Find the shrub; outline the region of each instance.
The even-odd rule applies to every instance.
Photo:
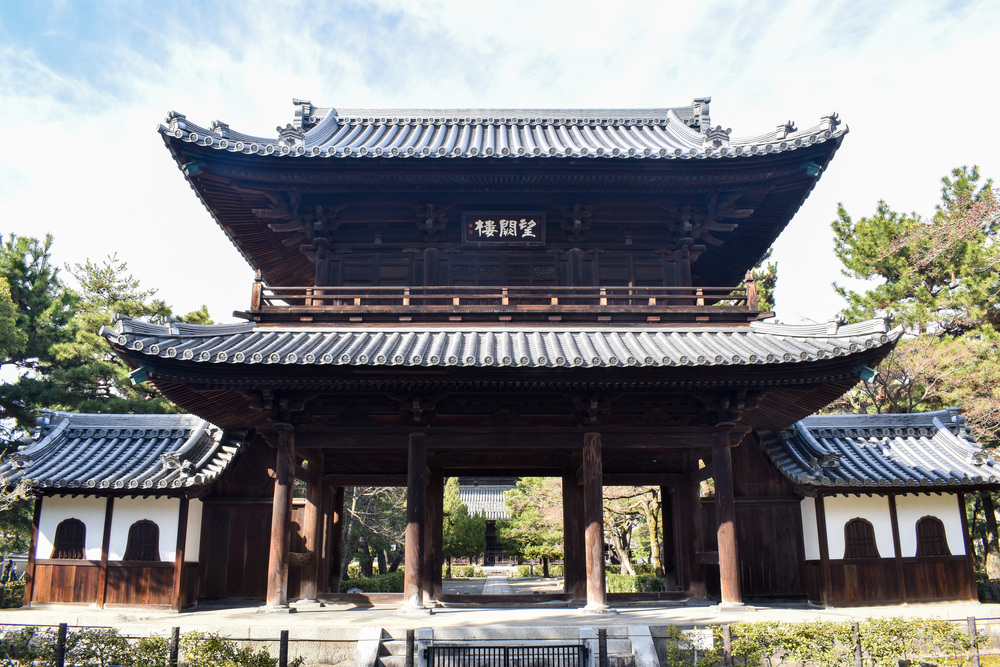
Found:
[[[365,592],[378,592],[382,593],[403,592],[404,584],[404,574],[400,569],[395,572],[389,573],[366,578],[353,579],[342,582],[341,587],[341,591],[346,591],[352,588],[358,588]]]
[[[487,577],[481,567],[473,565],[453,565],[451,569],[452,571],[452,577],[464,578]]]
[[[617,593],[658,592],[664,590],[664,581],[662,578],[649,575],[626,575],[606,573],[607,589],[608,592]]]
[[[0,585],[0,592],[2,592],[2,600],[0,600],[0,608],[18,608],[22,606],[25,587],[25,581],[17,581]]]

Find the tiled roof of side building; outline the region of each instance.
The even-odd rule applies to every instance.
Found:
[[[795,483],[811,487],[869,489],[876,487],[931,489],[994,486],[1000,485],[1000,464],[972,439],[958,407],[929,413],[899,414],[811,416],[798,422],[782,433],[762,433],[762,443],[767,454],[783,474]]]
[[[878,319],[856,324],[786,325],[757,322],[743,328],[701,328],[691,327],[649,328],[607,327],[570,328],[530,327],[425,328],[411,327],[375,328],[335,328],[259,327],[254,324],[216,325],[150,324],[119,315],[112,328],[102,327],[101,334],[110,342],[137,358],[150,357],[229,365],[250,364],[459,367],[643,367],[755,365],[808,362],[845,356],[894,343],[901,333],[899,328],[890,330],[886,321]]]
[[[296,123],[277,128],[278,137],[267,138],[238,133],[219,120],[207,128],[191,122],[182,114],[172,111],[158,129],[166,137],[234,153],[252,155],[331,158],[397,157],[402,158],[583,158],[678,159],[735,158],[784,152],[842,137],[847,131],[834,113],[823,117],[818,124],[799,131],[791,121],[778,123],[774,130],[750,137],[732,138],[730,130],[711,126],[708,98],[698,98],[690,106],[659,109],[348,109],[317,108],[307,101],[297,101]]]
[[[241,434],[229,434],[194,415],[81,414],[46,411],[36,427],[35,441],[20,448],[0,462],[0,485],[14,485],[22,481],[35,489],[132,493],[154,493],[172,490],[189,490],[210,484],[228,465],[241,446]]]

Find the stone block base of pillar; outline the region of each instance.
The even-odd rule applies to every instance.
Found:
[[[286,614],[295,613],[296,609],[287,605],[265,605],[257,609],[257,613],[272,614]]]
[[[739,613],[756,612],[756,608],[752,606],[741,603],[731,603],[721,603],[712,607],[712,609],[721,613]]]
[[[396,616],[417,617],[424,617],[432,615],[432,609],[423,606],[409,605],[404,604],[398,608],[392,614]]]
[[[616,610],[606,605],[596,604],[587,604],[579,610],[584,614],[596,614],[613,615],[618,613]]]

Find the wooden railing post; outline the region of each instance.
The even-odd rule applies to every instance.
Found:
[[[252,311],[257,311],[261,310],[263,285],[262,276],[261,272],[258,270],[255,275],[254,284],[253,282],[250,309]]]

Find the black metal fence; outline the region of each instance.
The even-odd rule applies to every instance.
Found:
[[[563,645],[525,646],[501,646],[437,645],[428,647],[424,650],[427,667],[587,667],[587,647],[577,644]]]

